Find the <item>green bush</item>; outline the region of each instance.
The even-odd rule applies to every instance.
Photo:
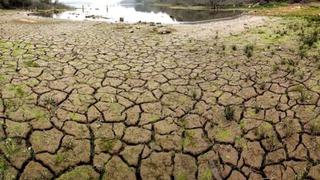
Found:
[[[46,9],[50,7],[52,3],[52,1],[50,0],[0,0],[0,8],[12,9],[13,8],[33,8]],[[59,3],[53,3],[56,5],[62,5]]]

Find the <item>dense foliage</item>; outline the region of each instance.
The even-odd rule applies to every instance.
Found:
[[[206,5],[210,6],[227,5],[234,5],[249,4],[253,4],[257,3],[262,4],[272,3],[276,2],[277,3],[281,2],[290,3],[298,3],[303,1],[305,2],[311,0],[136,0],[138,1],[154,3],[154,2],[159,3],[180,4],[178,5]]]
[[[0,7],[7,8],[28,8],[32,7],[45,8],[50,6],[51,2],[51,0],[0,0]]]

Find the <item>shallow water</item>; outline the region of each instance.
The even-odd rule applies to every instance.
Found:
[[[58,2],[64,3],[68,5],[77,8],[74,10],[52,15],[53,18],[63,19],[82,20],[95,20],[113,22],[119,22],[122,18],[126,23],[147,22],[164,23],[171,24],[183,22],[190,22],[207,20],[235,16],[241,13],[240,11],[219,11],[199,10],[171,9],[167,7],[159,7],[153,6],[137,3],[133,0],[127,0],[123,1],[119,0],[61,0]]]

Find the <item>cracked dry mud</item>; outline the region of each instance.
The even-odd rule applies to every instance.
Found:
[[[320,175],[320,100],[320,73],[312,53],[317,52],[319,45],[312,49],[309,56],[301,59],[297,54],[298,44],[295,34],[289,28],[286,34],[279,35],[278,31],[284,31],[291,20],[267,18],[264,24],[256,28],[246,25],[246,31],[220,37],[219,32],[209,35],[207,39],[197,39],[180,32],[178,26],[175,32],[165,35],[156,34],[153,29],[157,27],[142,24],[134,25],[107,24],[95,22],[74,22],[51,20],[19,21],[19,14],[10,11],[0,13],[0,124],[0,176],[4,179],[149,179],[211,179],[215,178],[230,179],[293,179],[304,178],[317,179]],[[252,57],[246,56],[243,50],[247,44],[254,44]],[[294,74],[290,68],[295,68]]]

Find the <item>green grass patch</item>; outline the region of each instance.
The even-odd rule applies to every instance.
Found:
[[[28,61],[24,62],[24,65],[28,67],[40,67],[40,66],[37,62],[33,61]]]

